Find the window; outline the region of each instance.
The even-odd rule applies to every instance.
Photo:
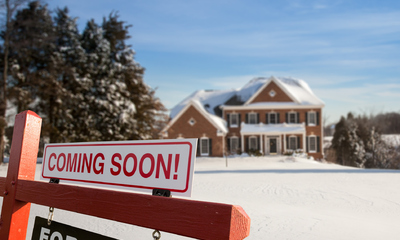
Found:
[[[230,140],[230,150],[232,153],[236,153],[239,147],[239,138],[237,137],[231,137]]]
[[[256,124],[258,123],[257,118],[257,113],[249,113],[248,116],[248,123],[251,124]]]
[[[272,89],[269,93],[270,96],[272,97],[276,96],[276,92],[273,90]]]
[[[309,139],[309,152],[317,152],[317,147],[316,138],[315,136],[311,136],[307,139]]]
[[[279,123],[278,116],[277,118],[277,113],[269,113],[269,123],[271,124],[275,124]]]
[[[253,136],[249,138],[249,143],[248,141],[249,147],[248,145],[249,149],[250,150],[258,150],[257,137]]]
[[[289,137],[289,144],[288,148],[289,150],[293,150],[293,151],[297,149],[297,137],[293,136],[291,137]]]
[[[209,154],[209,139],[207,138],[201,138],[200,143],[200,152],[201,156],[208,156]]]
[[[314,112],[308,112],[308,125],[316,125],[316,113]]]
[[[288,113],[288,123],[297,123],[297,113],[295,112],[290,112],[292,113]]]
[[[193,118],[191,118],[188,123],[192,126],[196,123],[195,119]]]
[[[230,127],[238,127],[239,123],[239,115],[237,113],[233,113],[231,114],[230,115]]]

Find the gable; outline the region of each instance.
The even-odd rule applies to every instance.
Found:
[[[265,85],[252,97],[248,103],[248,104],[262,102],[294,102],[292,98],[274,81],[271,81]],[[275,94],[270,94],[273,92]]]
[[[211,132],[215,134],[217,133],[217,129],[197,108],[190,104],[181,114],[174,119],[172,123],[168,128],[168,135],[173,138],[181,137],[188,138],[197,138],[202,135],[206,132]]]

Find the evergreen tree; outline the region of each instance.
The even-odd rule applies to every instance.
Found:
[[[1,33],[1,37],[3,40],[3,45],[1,49],[1,66],[2,76],[0,86],[0,163],[4,162],[3,161],[5,145],[5,129],[7,125],[6,118],[7,114],[8,102],[8,97],[9,71],[9,55],[10,41],[10,37],[12,30],[12,18],[16,10],[21,7],[24,3],[29,2],[26,0],[0,0],[0,8],[4,10],[4,27]]]
[[[362,139],[361,137],[360,139],[360,130],[358,125],[354,118],[348,118],[347,121],[347,128],[349,139],[349,144],[348,148],[347,157],[349,160],[349,165],[356,166],[364,169],[366,160],[365,157],[365,152],[364,143]]]
[[[165,109],[161,102],[155,96],[155,91],[145,84],[143,80],[144,68],[134,60],[134,52],[129,45],[126,45],[126,40],[130,38],[128,31],[130,26],[119,20],[119,16],[115,13],[111,13],[108,18],[104,18],[103,21],[104,37],[110,42],[111,58],[112,62],[116,69],[115,76],[118,82],[126,84],[128,94],[126,95],[135,107],[135,112],[125,112],[121,122],[123,125],[123,129],[128,139],[148,139],[154,137],[154,131],[157,120],[165,111]],[[129,122],[133,120],[134,118],[134,122]]]
[[[12,80],[9,84],[9,96],[18,113],[29,108],[41,115],[43,119],[42,136],[49,142],[101,141],[135,139],[146,139],[154,137],[155,125],[160,122],[160,114],[165,110],[159,99],[155,97],[155,90],[149,87],[143,80],[144,68],[134,60],[134,52],[126,42],[129,37],[128,30],[130,26],[119,20],[117,14],[111,13],[101,26],[90,20],[81,35],[77,29],[76,20],[70,17],[67,8],[57,10],[53,21],[46,7],[41,5],[37,2],[31,2],[28,7],[18,12],[12,22],[10,57]]]
[[[86,61],[86,57],[85,50],[82,48],[80,40],[81,36],[78,31],[76,23],[76,19],[72,19],[68,14],[68,8],[56,9],[56,17],[54,18],[56,35],[56,50],[54,54],[56,73],[56,77],[62,89],[58,96],[59,105],[57,109],[57,115],[52,122],[51,129],[50,142],[59,142],[84,141],[87,137],[81,134],[83,129],[88,129],[90,126],[84,124],[87,117],[86,111],[90,108],[84,100],[84,93],[90,89],[91,81],[83,75],[82,68]]]
[[[340,120],[336,125],[335,128],[335,132],[332,141],[332,148],[336,151],[337,161],[339,163],[342,165],[346,165],[348,161],[347,159],[347,155],[349,150],[349,137],[347,129],[347,124],[346,119],[342,116]]]
[[[51,86],[53,81],[52,76],[53,66],[51,56],[54,51],[54,34],[53,23],[46,6],[42,6],[37,2],[31,2],[28,7],[17,12],[15,19],[12,23],[12,32],[10,36],[10,57],[13,63],[12,72],[12,77],[10,83],[11,87],[9,92],[9,96],[19,112],[29,109],[37,110],[37,102],[33,103],[35,101],[40,101],[38,98],[42,91]]]

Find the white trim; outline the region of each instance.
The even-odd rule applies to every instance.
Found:
[[[279,114],[276,112],[269,112],[268,115],[268,124],[279,124],[277,116]],[[275,115],[275,123],[271,123],[271,115]]]
[[[276,155],[274,154],[278,155],[281,154],[281,135],[277,135],[269,136],[268,135],[264,137],[266,138],[265,145],[265,150],[267,154],[271,154]],[[271,153],[270,148],[270,141],[271,139],[275,139],[276,141],[276,151],[275,153]]]
[[[300,119],[297,119],[298,112],[292,111],[288,112],[287,113],[288,118],[287,121],[288,121],[287,124],[298,124],[299,120]],[[290,114],[294,114],[295,118],[294,117],[294,122],[290,122]]]
[[[312,110],[313,111],[308,111],[307,114],[307,126],[317,126],[317,112]],[[310,114],[314,114],[314,119],[315,123],[310,123]]]
[[[229,115],[229,127],[234,128],[238,128],[240,124],[239,113],[229,113],[230,117]],[[237,122],[236,124],[232,124],[232,115],[235,115],[236,117]]]
[[[278,104],[274,105],[270,104],[272,105],[239,105],[235,106],[227,105],[223,105],[220,107],[224,110],[271,110],[276,109],[274,110],[287,109],[316,109],[316,108],[320,109],[324,107],[324,105],[297,105],[299,104],[282,105]]]
[[[312,153],[317,153],[318,146],[316,145],[318,144],[317,140],[317,136],[315,135],[311,135],[309,136],[308,137],[308,149],[309,151],[307,152]],[[315,150],[311,151],[311,138],[314,138],[315,140]]]
[[[289,140],[288,144],[289,146],[288,150],[295,151],[298,149],[298,145],[297,140],[298,136],[293,135],[289,135],[291,136],[288,136],[288,142]],[[295,138],[293,139],[295,139],[295,148],[293,149],[291,145],[291,139]]]
[[[229,136],[230,142],[230,147],[229,145],[230,149],[230,152],[234,152],[233,151],[236,153],[237,150],[239,150],[239,137],[235,136],[231,136],[230,138]],[[234,150],[233,150],[232,145],[232,139],[237,139],[237,148]]]
[[[248,115],[248,120],[247,118],[248,122],[247,124],[258,124],[257,120],[259,119],[257,119],[258,113],[254,112],[247,113]],[[251,123],[250,118],[250,116],[254,116],[254,123]]]
[[[274,135],[279,135],[284,133],[287,134],[305,134],[306,132],[305,123],[293,124],[285,124],[287,123],[277,124],[271,126],[267,124],[259,123],[261,124],[248,124],[242,123],[241,125],[241,129],[240,134],[243,135],[257,135],[261,134]],[[250,131],[246,127],[251,126],[255,128]],[[272,128],[267,130],[266,129],[262,129],[263,127]],[[298,129],[293,129],[296,128]],[[273,131],[270,130],[272,129]]]
[[[283,134],[283,142],[284,152],[288,151],[286,149],[286,144],[287,146],[286,141],[286,134]]]
[[[257,150],[258,144],[258,140],[257,136],[253,136],[255,135],[251,136],[248,138],[248,144],[247,148],[248,146],[248,151],[252,149],[255,150]],[[255,139],[255,144],[256,144],[255,148],[252,148],[250,147],[251,143],[250,139]]]
[[[265,89],[272,81],[276,84],[277,84],[280,89],[294,102],[299,104],[300,103],[297,98],[296,98],[283,86],[282,85],[279,80],[278,80],[273,76],[271,76],[265,84],[257,90],[257,92],[250,97],[244,104],[244,105],[248,105],[249,104]]]
[[[210,145],[209,138],[207,137],[201,137],[200,140],[200,155],[203,156],[209,156],[210,154],[210,150],[209,152]],[[207,153],[203,153],[202,150],[203,145],[202,144],[202,140],[207,140]]]
[[[241,138],[241,151],[243,154],[244,150],[245,143],[244,140],[244,136],[242,133]]]

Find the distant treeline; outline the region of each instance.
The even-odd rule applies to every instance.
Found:
[[[346,118],[342,116],[340,120],[335,126],[331,148],[329,149],[326,157],[328,161],[335,162],[339,164],[364,168],[381,168],[400,169],[400,151],[399,147],[400,143],[394,144],[383,141],[381,135],[384,134],[391,134],[400,133],[400,114],[394,113],[381,114],[374,116],[359,115],[355,117],[352,113],[349,113]]]
[[[380,114],[379,114],[375,116],[372,116],[370,121],[371,121],[374,126],[376,126],[377,129],[380,133],[385,134],[400,134],[400,114],[395,112]]]

